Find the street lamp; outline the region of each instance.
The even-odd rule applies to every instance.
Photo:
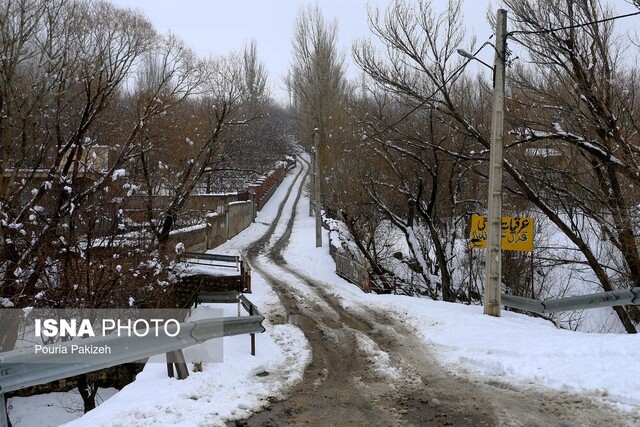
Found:
[[[476,60],[490,69],[495,72],[495,71],[494,67],[493,67],[482,60],[476,57],[471,53],[464,49],[460,48],[458,50],[457,48],[457,53],[463,57],[464,57],[471,60]]]
[[[458,49],[458,53],[464,57],[477,60],[493,70],[494,89],[493,98],[489,171],[487,244],[485,277],[484,314],[499,317],[501,308],[501,259],[502,255],[501,242],[502,208],[502,175],[504,128],[505,69],[506,41],[506,10],[500,8],[497,12],[495,58],[493,68],[463,49]]]

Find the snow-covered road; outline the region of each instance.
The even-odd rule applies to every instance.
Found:
[[[167,378],[164,364],[148,364],[135,381],[93,411],[68,425],[136,426],[149,425],[212,426],[244,420],[250,425],[447,425],[606,426],[640,425],[640,392],[637,386],[637,374],[640,370],[640,341],[638,336],[579,333],[559,330],[541,320],[507,312],[499,319],[482,315],[482,308],[399,296],[367,294],[335,275],[324,234],[325,247],[315,248],[313,218],[308,217],[308,200],[302,187],[307,168],[305,161],[288,176],[250,228],[214,251],[218,253],[245,253],[254,267],[251,299],[266,317],[266,333],[257,336],[257,357],[249,356],[248,336],[229,337],[224,339],[224,364],[208,364],[182,381]],[[21,416],[15,426],[57,425],[66,420],[48,417],[27,399],[14,401],[14,413]],[[225,306],[228,315],[235,315],[235,307]]]
[[[496,379],[484,379],[471,375],[456,375],[439,365],[432,346],[428,346],[428,337],[419,338],[415,326],[405,323],[403,316],[382,301],[374,303],[355,288],[335,276],[331,262],[326,270],[326,259],[313,259],[319,252],[313,248],[313,219],[306,216],[308,199],[301,197],[300,188],[289,196],[275,220],[278,224],[248,251],[253,266],[277,294],[287,313],[287,321],[300,327],[311,345],[313,360],[305,373],[304,380],[288,393],[287,399],[248,419],[248,425],[470,425],[618,425],[633,424],[635,416],[618,412],[588,399],[529,385],[514,386]],[[285,321],[273,318],[271,322]]]

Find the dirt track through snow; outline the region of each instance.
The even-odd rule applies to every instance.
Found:
[[[279,316],[268,319],[272,324],[292,323],[301,328],[311,345],[313,360],[306,370],[303,380],[289,392],[286,399],[274,402],[265,410],[237,424],[254,426],[339,425],[393,426],[398,425],[437,426],[606,426],[631,425],[621,413],[587,398],[535,387],[517,388],[504,383],[486,381],[453,374],[437,364],[431,350],[403,323],[381,312],[362,307],[345,310],[336,297],[326,290],[330,287],[317,278],[308,277],[285,260],[281,254],[288,243],[303,190],[302,181],[307,177],[308,165],[304,165],[279,208],[277,217],[263,236],[251,246],[247,254],[250,265],[272,286],[286,310],[287,317]]]

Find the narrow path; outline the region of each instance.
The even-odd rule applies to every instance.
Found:
[[[311,345],[313,358],[302,381],[290,391],[287,399],[274,403],[267,409],[238,424],[254,426],[331,425],[385,426],[404,425],[429,426],[554,426],[625,425],[617,413],[607,406],[594,404],[590,399],[534,388],[523,389],[496,382],[489,382],[450,374],[435,362],[430,350],[408,327],[380,311],[368,310],[345,311],[336,297],[327,292],[327,285],[317,278],[309,277],[286,262],[282,254],[289,240],[303,191],[303,180],[308,176],[308,165],[303,159],[304,165],[279,207],[278,215],[265,234],[248,250],[246,255],[253,269],[267,280],[279,297],[287,313],[287,318],[268,319],[274,324],[288,322],[301,328]],[[276,231],[285,223],[286,227],[280,236]],[[278,274],[274,274],[273,265],[277,266]]]

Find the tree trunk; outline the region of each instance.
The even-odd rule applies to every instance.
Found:
[[[95,401],[95,397],[97,393],[98,388],[97,384],[91,383],[88,381],[86,373],[78,376],[78,389],[82,398],[84,407],[84,414],[90,411],[96,407]]]

